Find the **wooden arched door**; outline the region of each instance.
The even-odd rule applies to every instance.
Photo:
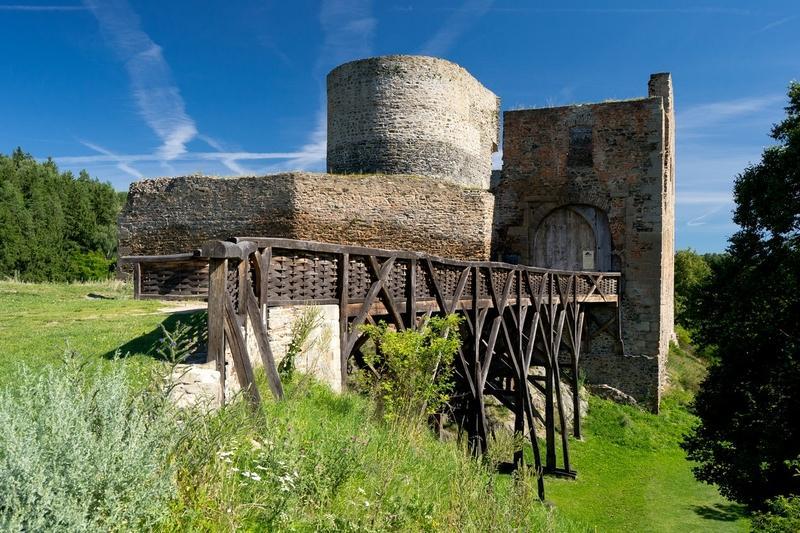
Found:
[[[584,205],[568,205],[556,209],[548,214],[541,222],[535,232],[532,245],[533,266],[564,270],[578,270],[607,271],[611,270],[611,243],[610,232],[606,215],[596,207]]]

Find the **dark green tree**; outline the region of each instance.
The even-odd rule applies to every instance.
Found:
[[[66,281],[104,278],[108,276],[116,247],[116,217],[120,207],[119,196],[110,185],[93,179],[83,170],[76,179],[71,172],[60,173],[53,161],[39,162],[18,148],[9,156],[0,155],[0,276],[17,276],[26,281]]]
[[[697,301],[697,341],[708,346],[716,345],[718,358],[702,385],[693,406],[701,422],[684,443],[690,459],[699,462],[694,472],[698,479],[718,485],[724,495],[758,509],[775,496],[800,494],[800,478],[797,467],[800,454],[800,290],[800,83],[791,83],[786,118],[773,128],[771,135],[778,143],[764,151],[760,162],[747,168],[737,177],[734,188],[736,205],[734,220],[741,229],[730,238],[727,257],[711,264],[711,275]]]

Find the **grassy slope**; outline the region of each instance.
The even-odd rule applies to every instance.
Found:
[[[389,527],[407,530],[486,531],[497,527],[501,530],[581,531],[585,529],[536,501],[533,479],[516,489],[507,477],[491,473],[454,446],[436,441],[428,432],[389,427],[373,418],[368,400],[352,394],[337,396],[322,386],[287,386],[289,397],[284,403],[265,402],[263,418],[256,420],[242,403],[209,418],[208,427],[196,435],[197,442],[184,452],[195,466],[180,475],[181,497],[174,505],[172,522],[165,526],[170,531],[263,530],[265,524],[292,530],[382,530]],[[66,345],[90,357],[107,358],[119,347],[131,352],[133,364],[153,364],[146,354],[159,336],[158,323],[173,320],[159,311],[163,303],[130,300],[128,287],[111,284],[53,285],[0,282],[0,386],[11,381],[19,361],[35,367],[57,360]],[[275,486],[249,481],[225,464],[215,452],[230,451],[241,470],[257,471],[249,444],[258,438],[261,442],[275,441],[286,463],[299,471],[299,487],[286,496]],[[333,493],[318,484],[329,485],[340,467],[344,471]],[[87,293],[98,293],[114,299],[88,299]]]
[[[124,355],[129,352],[136,363],[147,364],[152,360],[144,355],[158,337],[158,326],[165,318],[164,313],[158,311],[167,304],[155,301],[136,301],[131,298],[130,286],[114,282],[77,284],[34,284],[0,280],[0,384],[22,362],[32,368],[60,357],[69,348],[91,357],[109,357],[120,347]],[[110,299],[88,298],[89,293],[105,296]]]
[[[702,372],[702,366],[687,353],[673,353],[671,367],[675,389],[665,401],[662,414],[657,416],[592,397],[590,414],[585,423],[586,441],[572,443],[573,463],[580,472],[577,482],[547,479],[548,497],[558,505],[560,513],[603,531],[729,531],[746,530],[747,522],[739,517],[739,509],[720,497],[713,487],[696,482],[677,442],[694,421],[684,408],[689,395],[687,391]],[[166,316],[158,311],[165,304],[130,300],[128,287],[113,284],[39,285],[0,281],[0,385],[9,378],[14,367],[20,360],[34,366],[58,357],[67,345],[87,355],[106,358],[122,345],[123,352],[131,352],[136,363],[148,364],[151,360],[144,355],[159,336],[157,326]],[[398,446],[420,446],[420,440],[402,443],[379,429],[366,427],[351,418],[364,416],[362,409],[355,409],[352,416],[344,412],[323,397],[280,408],[299,426],[324,419],[335,425],[343,436],[349,432],[374,432],[373,460],[379,460],[384,450]],[[397,456],[403,469],[412,469],[415,484],[427,484],[428,492],[437,490],[448,476],[432,467],[435,456],[453,455],[444,446],[431,442],[420,447],[425,450],[421,457],[416,449]],[[85,298],[91,292],[115,298],[109,300]],[[441,506],[449,490],[445,490],[435,498]],[[341,495],[345,506],[353,491]],[[559,518],[559,530],[570,526]]]
[[[750,523],[743,516],[743,508],[728,501],[719,494],[715,487],[697,482],[692,476],[691,465],[678,445],[682,437],[696,421],[685,406],[691,398],[691,391],[701,379],[704,369],[702,362],[690,353],[672,346],[669,366],[672,388],[662,403],[661,414],[654,415],[635,408],[592,397],[589,414],[585,422],[585,441],[572,443],[571,459],[580,473],[576,481],[551,480],[548,484],[548,495],[566,515],[581,520],[600,531],[747,531]]]

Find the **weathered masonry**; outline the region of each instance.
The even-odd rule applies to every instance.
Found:
[[[494,253],[499,257],[537,266],[574,270],[622,271],[624,279],[622,332],[625,344],[624,356],[614,351],[611,337],[598,340],[588,347],[582,364],[590,380],[608,384],[654,406],[658,404],[669,340],[673,331],[674,180],[674,128],[672,88],[669,74],[655,74],[650,78],[648,98],[553,108],[507,111],[504,115],[503,174],[494,189],[496,199]],[[602,322],[587,326],[602,328]]]
[[[239,234],[318,241],[326,243],[412,251],[465,260],[496,260],[558,271],[604,273],[621,272],[618,290],[621,309],[600,306],[580,324],[579,347],[587,382],[612,386],[657,410],[664,374],[668,340],[672,334],[675,158],[674,109],[670,74],[652,75],[646,98],[553,108],[508,111],[504,114],[503,169],[492,176],[491,155],[497,148],[499,109],[498,98],[460,67],[442,59],[408,56],[389,56],[352,62],[333,69],[328,78],[328,174],[292,173],[269,176],[228,178],[187,177],[138,181],[131,186],[129,200],[120,218],[120,255],[176,254],[200,248],[207,239],[230,239]],[[201,296],[204,289],[184,271],[151,270],[142,262],[140,281]],[[147,277],[157,271],[162,278]]]

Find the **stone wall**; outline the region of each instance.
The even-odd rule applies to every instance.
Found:
[[[674,221],[674,126],[669,75],[657,75],[652,78],[649,97],[633,100],[552,108],[509,111],[504,113],[504,155],[502,176],[496,186],[494,256],[501,258],[513,257],[526,264],[533,264],[533,238],[541,222],[557,208],[570,205],[593,206],[606,214],[611,238],[611,270],[620,270],[624,275],[623,329],[626,357],[614,354],[613,343],[596,339],[583,364],[589,381],[601,380],[654,407],[658,405],[669,339],[672,333],[672,289]]]
[[[353,173],[413,174],[437,177],[466,186],[488,189],[491,170],[491,154],[498,149],[499,99],[459,65],[438,58],[417,56],[383,56],[354,61],[335,68],[327,77],[328,117],[327,165],[329,173]]]
[[[470,259],[487,259],[490,249],[493,196],[486,191],[464,188],[435,179],[410,176],[341,176],[324,174],[289,173],[262,177],[220,178],[199,176],[142,180],[131,184],[127,203],[119,218],[119,255],[153,255],[191,251],[210,239],[226,239],[237,236],[263,236],[292,238],[393,249],[420,251],[443,256]]]

